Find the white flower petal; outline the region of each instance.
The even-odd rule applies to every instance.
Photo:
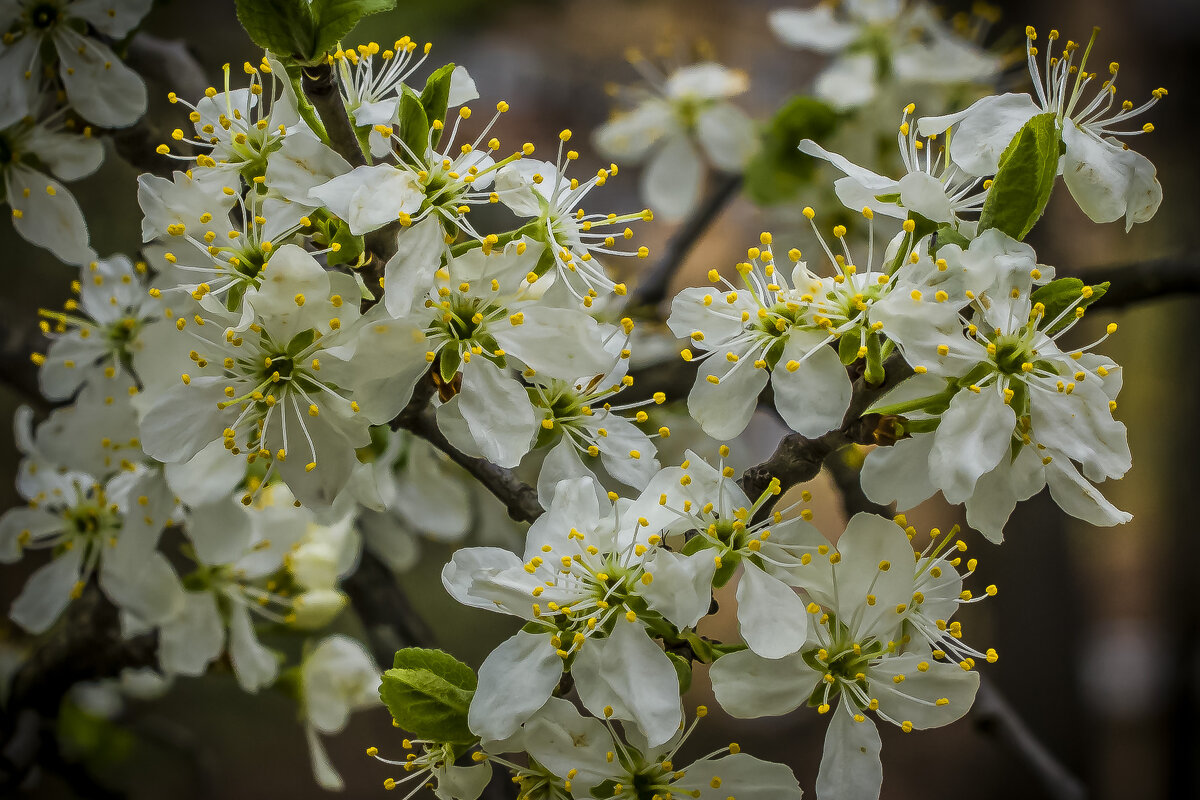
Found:
[[[724,655],[717,659],[710,669],[710,678],[715,696],[722,708],[732,716],[743,719],[783,715],[799,707],[806,702],[821,675],[810,668],[798,653],[778,659],[764,659],[749,649]]]
[[[988,387],[977,393],[962,389],[954,396],[935,433],[930,456],[930,478],[950,503],[961,503],[970,497],[980,476],[990,471],[1008,454],[1016,421],[1015,414],[994,387]]]
[[[507,640],[489,654],[479,669],[477,686],[468,714],[470,730],[484,739],[504,739],[510,736],[546,702],[561,677],[563,665],[548,637],[522,631]]]
[[[807,437],[816,437],[839,427],[849,404],[852,388],[846,369],[834,349],[822,343],[815,346],[809,338],[792,335],[785,344],[778,363],[771,373],[771,381],[776,409],[789,427]],[[793,370],[788,367],[794,360],[797,367]]]
[[[732,439],[744,430],[756,408],[758,396],[768,381],[768,370],[756,368],[744,358],[733,364],[719,353],[699,364],[696,380],[688,397],[688,410],[707,435],[720,440]],[[715,384],[708,380],[709,376],[715,376],[719,382]]]
[[[865,715],[862,722],[856,722],[848,703],[844,699],[833,713],[828,727],[815,788],[818,800],[877,800],[881,791],[883,772],[880,758],[881,742],[875,722]]]
[[[955,124],[959,124],[951,140],[951,156],[954,162],[972,175],[981,176],[995,174],[1000,156],[1016,134],[1030,119],[1042,111],[1027,94],[1006,93],[1002,95],[982,98],[963,111],[939,117],[919,118],[917,125],[921,136],[939,135]]]
[[[77,544],[34,572],[27,580],[21,592],[13,602],[10,612],[10,618],[30,633],[37,634],[45,632],[58,618],[71,601],[74,588],[80,577],[83,557],[85,548]]]
[[[521,384],[486,359],[478,358],[463,370],[462,390],[459,394],[458,408],[469,427],[475,441],[485,458],[498,466],[515,467],[529,450],[538,426],[527,393]]]
[[[738,605],[737,614],[740,632],[750,649],[764,658],[778,659],[796,652],[804,645],[808,630],[806,604],[790,587],[768,574],[748,560],[745,560],[736,595]]]
[[[161,627],[159,637],[159,663],[165,673],[191,676],[198,676],[204,674],[208,664],[220,655],[225,641],[225,633],[215,597],[211,592],[187,592],[181,612]]]
[[[686,136],[676,135],[669,138],[658,152],[652,157],[641,178],[642,194],[647,204],[657,217],[668,222],[680,220],[694,208],[699,199],[704,170],[699,154]]]
[[[712,598],[712,582],[716,566],[711,550],[705,550],[686,556],[669,550],[657,549],[644,560],[646,571],[653,576],[653,581],[639,592],[645,598],[650,606],[678,628],[694,627],[708,612]]]
[[[676,734],[682,721],[678,677],[671,661],[652,639],[640,623],[618,619],[612,634],[604,639],[592,639],[585,643],[577,656],[572,668],[581,702],[594,716],[603,717],[607,706],[612,706],[614,718],[636,722],[652,747],[663,744]]]
[[[835,53],[845,48],[860,36],[860,27],[850,22],[842,22],[834,18],[834,10],[831,5],[819,4],[809,9],[786,8],[773,10],[768,17],[769,25],[777,37],[786,44],[823,53]]]
[[[83,264],[96,259],[96,254],[89,245],[89,237],[84,217],[73,195],[59,181],[18,163],[10,167],[5,176],[5,187],[9,205],[13,208],[12,223],[17,233],[31,243],[48,250],[61,260],[69,264]]]
[[[249,612],[245,605],[239,602],[232,602],[229,614],[229,656],[239,685],[247,692],[254,693],[274,682],[278,674],[279,660],[274,652],[260,643],[254,631]]]
[[[919,434],[909,438],[900,440],[890,447],[877,447],[868,454],[861,472],[860,479],[865,494],[873,502],[884,505],[896,501],[898,511],[903,511],[912,508],[932,496],[937,490],[929,478],[929,454],[935,438],[929,434]]]
[[[441,264],[442,253],[445,248],[444,233],[437,215],[431,215],[410,228],[402,230],[397,234],[397,247],[395,255],[386,262],[384,273],[384,303],[389,314],[397,318],[409,313],[427,296],[433,284],[433,274]]]
[[[119,128],[131,125],[145,113],[147,106],[147,89],[140,76],[126,65],[106,46],[94,39],[81,35],[66,25],[57,25],[51,35],[60,60],[60,75],[70,104],[87,120],[102,127]]]
[[[755,151],[758,142],[754,122],[741,110],[729,103],[718,103],[700,112],[696,132],[700,144],[712,164],[719,169],[728,172],[735,172],[743,169]]]

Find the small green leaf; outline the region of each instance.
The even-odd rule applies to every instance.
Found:
[[[255,44],[281,57],[304,61],[308,60],[312,47],[314,26],[313,11],[307,0],[236,0],[237,18]]]
[[[406,648],[396,652],[393,668],[384,673],[380,688],[380,697],[400,727],[421,738],[443,743],[466,744],[478,740],[467,725],[467,715],[478,680],[469,667],[443,651],[418,648]]]
[[[1030,297],[1031,304],[1042,303],[1046,310],[1040,325],[1055,324],[1045,332],[1052,335],[1074,320],[1073,314],[1067,314],[1059,321],[1058,316],[1069,308],[1085,308],[1103,297],[1109,287],[1109,281],[1089,287],[1079,278],[1068,277],[1057,279],[1034,290]]]
[[[935,255],[944,245],[954,244],[965,250],[969,247],[970,241],[957,230],[950,225],[944,225],[936,230],[936,235],[932,243],[932,249]]]
[[[341,39],[351,32],[363,17],[394,9],[397,0],[313,0],[311,8],[314,21],[313,45],[309,56],[316,58],[333,49]]]
[[[995,228],[1018,240],[1022,240],[1042,215],[1054,186],[1057,174],[1061,138],[1053,112],[1032,117],[1013,138],[1001,157],[999,167],[988,192],[979,222],[979,231]]]
[[[722,561],[714,574],[713,585],[716,588],[720,588],[727,584],[732,578],[742,558],[741,554],[735,551],[731,551],[721,557]]]
[[[448,107],[448,101],[452,74],[455,68],[455,64],[451,63],[440,68],[430,75],[420,96],[420,100],[430,126],[436,121],[444,122]],[[441,130],[434,130],[432,137],[432,144],[436,147],[440,138]]]
[[[759,149],[745,169],[745,188],[751,199],[761,205],[777,204],[791,199],[811,179],[817,160],[797,150],[799,143],[806,138],[820,141],[828,138],[840,124],[840,118],[833,108],[817,100],[807,97],[796,97],[785,104],[774,116],[762,132]]]

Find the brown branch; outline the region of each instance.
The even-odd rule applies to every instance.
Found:
[[[34,651],[12,678],[8,700],[0,721],[0,791],[19,786],[29,772],[41,759],[53,757],[45,753],[39,732],[45,720],[56,718],[65,693],[77,682],[117,676],[124,668],[156,665],[157,635],[145,634],[129,639],[122,639],[117,610],[102,594],[94,582],[85,588],[81,597],[70,605],[64,619]]]
[[[345,591],[370,640],[372,651],[379,666],[385,669],[391,666],[395,651],[405,646],[433,646],[434,634],[412,607],[410,600],[399,584],[391,570],[376,556],[364,549],[358,568],[343,581],[341,588]]]
[[[1139,302],[1183,294],[1200,294],[1200,255],[1195,252],[1153,259],[1132,264],[1102,266],[1076,270],[1059,270],[1060,277],[1076,277],[1091,284],[1109,281],[1111,285],[1097,307],[1108,309],[1123,308]]]
[[[317,112],[329,138],[330,146],[354,167],[365,165],[366,160],[345,106],[331,64],[323,62],[318,65],[301,67],[303,91]]]
[[[625,307],[628,310],[646,307],[653,310],[665,297],[672,279],[703,233],[725,207],[736,195],[742,184],[742,174],[722,175],[704,201],[674,234],[668,242],[662,257],[642,278],[630,294]]]
[[[768,488],[773,480],[778,480],[780,488],[779,497],[791,487],[816,477],[827,456],[849,443],[870,444],[877,443],[877,431],[882,420],[874,414],[864,416],[864,412],[876,398],[912,373],[897,351],[885,361],[886,378],[880,385],[870,385],[861,375],[855,380],[852,397],[841,427],[815,438],[808,438],[796,433],[785,436],[769,459],[746,470],[739,481],[746,494],[753,499],[760,497]],[[765,504],[758,514],[765,517],[774,505],[774,501]]]
[[[1036,777],[1048,794],[1056,800],[1084,800],[1088,794],[1083,782],[1064,767],[1034,734],[991,681],[981,675],[980,686],[973,706],[968,716],[979,732],[997,741],[1021,761]]]
[[[410,419],[404,427],[446,454],[456,463],[465,469],[506,506],[509,516],[516,521],[534,522],[544,511],[538,500],[536,489],[520,480],[511,469],[500,467],[482,458],[466,455],[453,446],[440,431],[432,411],[428,410]]]

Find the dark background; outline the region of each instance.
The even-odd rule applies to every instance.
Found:
[[[996,582],[1001,594],[963,614],[968,641],[1000,651],[1000,662],[984,668],[1050,750],[1087,783],[1094,798],[1188,798],[1200,796],[1198,615],[1194,576],[1200,559],[1193,503],[1197,478],[1197,360],[1190,328],[1197,322],[1197,299],[1161,299],[1110,315],[1098,305],[1080,343],[1114,319],[1122,330],[1101,349],[1126,367],[1119,417],[1129,426],[1135,466],[1125,479],[1101,488],[1135,519],[1119,529],[1096,529],[1065,517],[1044,494],[1018,508],[999,549],[974,536],[973,555],[980,557],[980,586]],[[530,139],[547,150],[563,126],[585,135],[608,116],[604,83],[637,79],[621,56],[628,45],[650,52],[665,37],[682,53],[700,39],[709,42],[718,61],[748,70],[753,88],[740,104],[760,117],[806,85],[823,60],[779,46],[767,28],[766,15],[775,2],[696,0],[604,2],[400,2],[401,10],[369,21],[348,41],[391,41],[404,33],[435,42],[431,63],[465,63],[479,85],[482,109],[503,98],[513,105],[496,134],[508,145]],[[1194,48],[1200,43],[1200,5],[1193,0],[1006,2],[998,29],[1020,32],[1027,23],[1085,42],[1093,25],[1102,27],[1095,62],[1121,61],[1120,94],[1138,102],[1159,85],[1171,92],[1147,117],[1157,130],[1130,143],[1156,163],[1166,198],[1156,218],[1126,236],[1119,225],[1090,224],[1060,186],[1031,240],[1042,262],[1076,269],[1193,251],[1197,241]],[[311,779],[303,737],[292,703],[279,693],[243,694],[228,673],[197,680],[182,680],[157,704],[132,704],[122,718],[134,737],[115,736],[97,780],[132,797],[321,797]],[[945,729],[908,735],[884,728],[885,798],[898,800],[954,793],[986,799],[1047,797],[1024,765],[968,720]],[[402,578],[415,606],[436,621],[436,643],[475,664],[513,628],[505,618],[455,607],[436,578],[448,551],[430,547],[420,569]],[[738,742],[751,754],[792,764],[805,791],[812,791],[825,724],[812,712],[753,722],[731,721],[714,710],[697,738]],[[216,85],[221,63],[258,58],[236,22],[231,4],[173,1],[154,11],[147,29],[161,36],[188,40]],[[34,325],[37,306],[58,307],[74,272],[18,238],[0,224],[5,328]],[[112,154],[99,174],[72,186],[89,220],[93,244],[102,255],[134,251],[140,242],[134,172]],[[398,756],[400,738],[382,709],[359,713],[345,732],[327,744],[352,796],[374,796],[391,771],[361,755],[368,744]],[[679,285],[713,266],[728,265],[764,225],[760,211],[739,199],[694,249]],[[814,483],[816,522],[834,536],[845,520],[833,489],[822,478]],[[16,453],[6,426],[0,427],[0,507],[13,506]],[[612,208],[640,207],[632,168],[604,192]],[[909,516],[920,529],[951,524],[957,512],[934,500]],[[37,559],[0,571],[0,604],[7,606]],[[34,794],[45,798],[74,796],[66,785],[48,776]],[[0,386],[0,418],[7,419],[24,398]],[[670,234],[667,225],[650,225],[638,237],[653,249]],[[688,703],[710,702],[700,675]],[[0,629],[0,641],[22,642],[16,631]]]

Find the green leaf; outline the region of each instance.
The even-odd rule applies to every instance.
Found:
[[[979,231],[995,228],[1018,240],[1023,240],[1043,213],[1055,183],[1060,152],[1060,136],[1053,112],[1032,117],[1014,137],[1000,158],[1000,165],[989,190],[980,216]]]
[[[313,11],[307,0],[236,0],[237,18],[255,44],[279,56],[305,61],[309,59],[312,47],[314,26]]]
[[[315,338],[315,331],[311,328],[294,335],[286,348],[286,353],[290,356],[295,356],[311,345]]]
[[[472,669],[443,651],[418,648],[406,648],[396,652],[393,668],[384,673],[380,688],[380,697],[399,726],[420,738],[444,743],[468,744],[478,740],[467,725],[468,710],[478,681]]]
[[[303,64],[315,64],[366,16],[394,8],[396,0],[311,0],[243,0],[237,0],[237,13],[239,20],[255,44],[287,60]]]
[[[426,118],[431,125],[436,121],[444,122],[448,107],[448,100],[452,75],[456,64],[450,63],[440,68],[430,75],[420,96],[420,100],[426,114]],[[440,138],[441,130],[433,131],[432,143],[436,147]]]
[[[1052,335],[1074,320],[1074,316],[1068,313],[1061,320],[1057,320],[1060,314],[1069,308],[1085,308],[1103,297],[1109,287],[1109,281],[1089,287],[1079,278],[1068,277],[1057,279],[1034,290],[1029,298],[1033,304],[1041,303],[1046,309],[1040,325],[1055,324],[1045,332]]]
[[[842,121],[832,107],[810,97],[794,97],[780,109],[762,131],[759,150],[745,170],[745,188],[751,199],[761,205],[777,204],[793,198],[800,189],[811,180],[817,160],[797,150],[800,141],[806,138],[820,141],[829,137]]]
[[[314,19],[313,47],[309,56],[315,58],[333,49],[341,39],[351,32],[363,17],[394,9],[397,0],[313,0],[311,8]]]
[[[428,145],[430,123],[420,97],[408,86],[402,85],[398,114],[399,119],[397,133],[400,138],[418,159],[423,159]],[[405,152],[401,157],[405,162],[413,163],[409,155]],[[413,166],[420,166],[419,162]]]

